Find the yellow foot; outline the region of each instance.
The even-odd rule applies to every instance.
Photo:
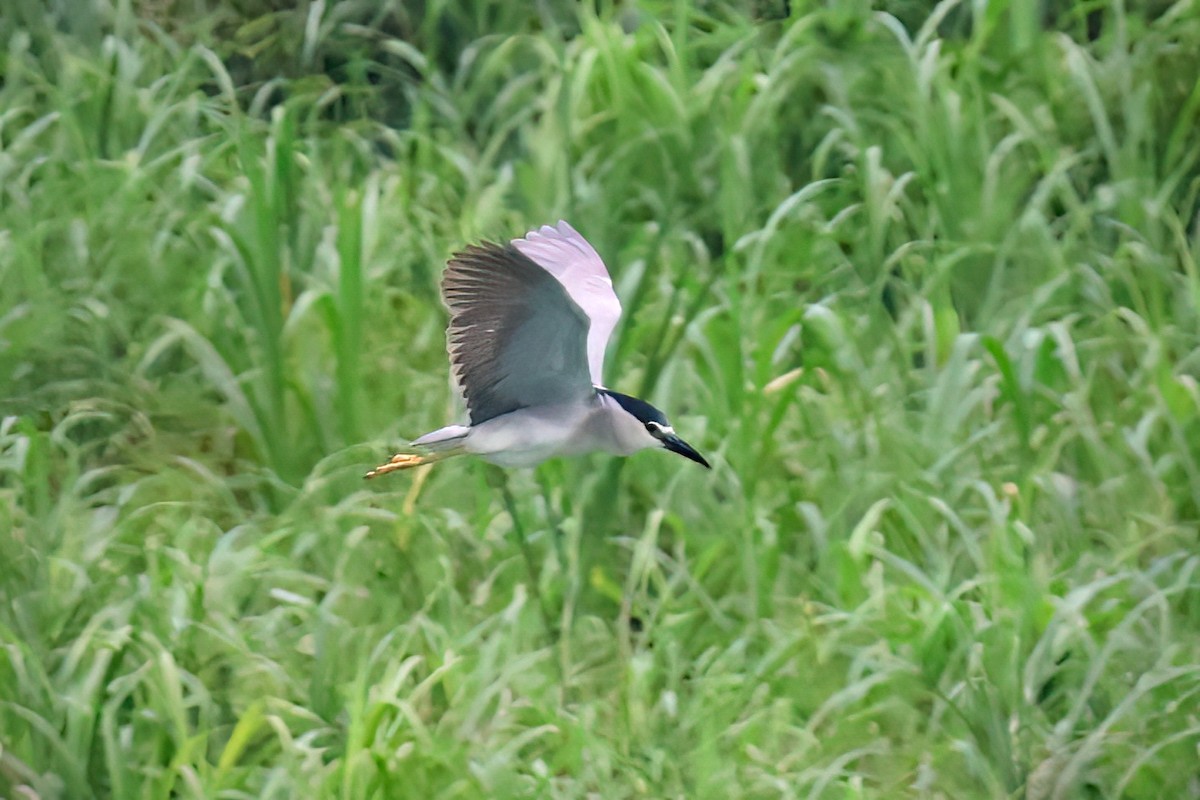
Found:
[[[396,454],[385,464],[379,466],[365,474],[364,478],[369,479],[392,472],[411,468],[435,461],[438,459],[414,454]]]

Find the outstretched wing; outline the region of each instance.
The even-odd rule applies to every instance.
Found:
[[[514,244],[506,246],[484,243],[468,247],[451,258],[442,281],[442,295],[451,315],[448,331],[448,346],[453,373],[464,396],[473,425],[520,408],[575,400],[591,396],[593,380],[589,368],[589,317],[549,268]]]
[[[602,372],[606,347],[621,313],[621,307],[607,269],[595,249],[567,222],[560,220],[556,226],[545,226],[530,232],[522,239],[514,239],[511,245],[557,279],[588,320],[586,351],[591,383],[603,387]]]

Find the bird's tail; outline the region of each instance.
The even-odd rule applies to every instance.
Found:
[[[459,447],[471,429],[464,425],[450,425],[426,434],[411,442],[411,446],[426,448],[434,452],[438,452]]]

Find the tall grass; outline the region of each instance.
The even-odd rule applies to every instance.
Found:
[[[811,4],[654,2],[641,5],[205,3],[17,4],[0,21],[0,594],[0,795],[48,797],[1196,797],[1200,691],[1199,150],[1200,19],[1193,4]],[[607,258],[626,312],[609,352],[608,383],[654,400],[717,467],[709,474],[662,454],[560,461],[502,476],[467,460],[364,486],[359,476],[395,445],[461,414],[448,381],[437,281],[447,253],[469,240],[508,237],[568,217]]]

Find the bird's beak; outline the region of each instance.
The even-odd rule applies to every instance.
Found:
[[[706,468],[711,469],[710,465],[700,453],[687,443],[674,434],[670,434],[661,439],[665,448],[673,452],[683,456],[700,464]]]

